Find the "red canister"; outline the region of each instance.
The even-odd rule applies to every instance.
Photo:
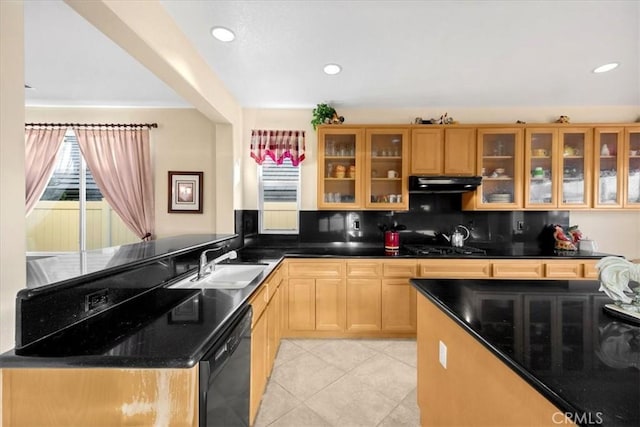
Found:
[[[396,253],[399,251],[399,233],[396,231],[385,231],[385,252],[389,252]]]

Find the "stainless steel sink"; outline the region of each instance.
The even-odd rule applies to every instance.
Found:
[[[241,289],[247,286],[267,268],[269,264],[218,264],[212,272],[203,278],[198,280],[197,273],[172,285],[168,288],[195,289]]]

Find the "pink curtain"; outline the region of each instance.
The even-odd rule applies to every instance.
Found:
[[[305,159],[305,131],[279,130],[253,130],[252,133],[250,151],[251,149],[251,157],[255,159],[258,164],[262,164],[267,156],[271,157],[277,164],[282,164],[284,158],[289,157],[295,167]]]
[[[129,228],[145,241],[153,238],[155,225],[154,212],[154,200],[148,129],[122,128],[74,128],[82,154],[101,192],[107,201]]]
[[[25,200],[26,210],[26,217],[30,214],[42,195],[50,178],[55,166],[57,154],[66,132],[66,128],[46,128],[30,127],[25,129],[25,148],[26,196]]]

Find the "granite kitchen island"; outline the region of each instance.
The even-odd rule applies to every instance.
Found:
[[[611,300],[598,289],[599,283],[595,281],[457,280],[415,280],[411,282],[418,291],[418,397],[422,425],[556,425],[563,424],[625,426],[640,425],[640,327],[610,316],[601,308]]]

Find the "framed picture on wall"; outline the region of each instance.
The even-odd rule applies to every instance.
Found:
[[[168,171],[168,213],[202,213],[203,193],[203,172]]]

